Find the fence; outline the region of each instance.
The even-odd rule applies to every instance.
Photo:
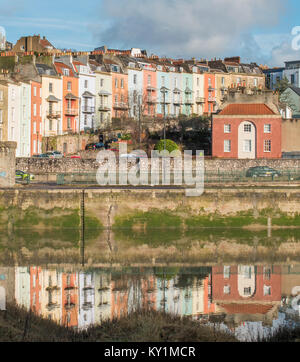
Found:
[[[286,182],[293,183],[300,182],[300,169],[296,170],[288,170],[281,172],[279,176],[274,175],[260,176],[247,176],[245,171],[241,171],[223,172],[219,171],[213,172],[204,172],[204,183],[217,183],[221,184],[230,183],[257,183],[266,182],[264,183],[273,182],[277,183],[282,182]],[[73,173],[58,173],[56,179],[56,183],[60,185],[67,184],[91,184],[89,185],[97,184],[96,176],[96,172],[90,172],[86,173],[78,172]],[[174,178],[174,174],[171,170],[168,182],[163,183],[163,173],[161,172],[154,174],[149,173],[139,174],[142,178],[144,175],[144,179],[149,181],[145,184],[151,185],[151,178],[159,180],[159,185],[186,185],[184,181],[186,179],[183,171],[176,172],[177,177],[182,178],[182,183],[175,182]],[[116,184],[119,184],[120,175],[117,171],[115,174]],[[196,176],[194,171],[192,177]]]

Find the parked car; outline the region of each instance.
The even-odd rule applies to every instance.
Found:
[[[85,150],[89,150],[100,149],[105,147],[104,143],[100,142],[96,143],[91,143],[86,145]]]
[[[16,181],[34,180],[32,179],[34,179],[34,175],[28,173],[24,173],[26,172],[20,170],[16,170],[15,173],[15,177]]]
[[[57,151],[49,151],[45,153],[50,156],[48,157],[50,158],[63,158],[63,154],[61,152]]]
[[[43,154],[39,154],[33,155],[33,157],[40,158],[49,158],[49,155],[45,153]]]
[[[246,173],[246,177],[263,177],[272,176],[277,177],[281,175],[282,174],[278,171],[268,166],[255,166],[257,167],[252,167],[248,169]]]
[[[69,158],[74,159],[79,159],[82,157],[79,155],[73,155]]]

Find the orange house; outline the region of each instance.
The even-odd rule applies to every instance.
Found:
[[[77,133],[79,130],[78,118],[79,112],[79,100],[78,96],[79,92],[79,88],[78,77],[76,77],[71,67],[63,63],[59,62],[55,62],[55,66],[58,73],[62,76],[63,82],[63,96],[62,105],[63,109],[62,122],[62,131],[70,133]]]
[[[204,105],[203,112],[209,114],[213,113],[215,110],[216,105],[215,86],[215,75],[212,73],[204,73],[204,93],[205,101]]]
[[[32,311],[38,315],[42,314],[41,313],[41,301],[40,296],[41,298],[42,282],[42,271],[41,267],[30,267],[30,307]]]
[[[156,112],[157,94],[157,78],[155,68],[150,65],[149,64],[149,69],[143,69],[143,90],[144,88],[143,100],[144,114],[150,116],[155,116]],[[151,66],[154,69],[150,69]]]
[[[69,327],[74,327],[78,326],[78,288],[77,275],[74,273],[63,273],[62,276],[62,324]]]
[[[111,298],[111,319],[117,318],[118,319],[122,316],[123,316],[127,315],[128,311],[128,282],[126,278],[121,278],[123,279],[117,279],[111,282],[112,291]]]
[[[156,281],[155,276],[151,275],[146,279],[142,279],[141,283],[142,301],[142,309],[145,310],[155,310],[156,308]]]
[[[40,82],[30,81],[31,87],[31,148],[30,153],[31,155],[40,153],[42,148],[42,108],[41,110],[42,104],[42,86]]]
[[[112,100],[113,116],[116,117],[128,116],[128,75],[122,73],[112,72]]]

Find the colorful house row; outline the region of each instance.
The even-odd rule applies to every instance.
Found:
[[[16,157],[28,157],[34,153],[41,149],[42,134],[40,133],[41,125],[42,110],[41,105],[40,84],[34,81],[18,81],[11,79],[2,79],[0,82],[0,141],[12,141],[17,142]]]
[[[145,309],[162,310],[181,315],[197,315],[216,312],[216,308],[212,301],[211,273],[202,280],[192,276],[189,285],[181,285],[180,276],[175,276],[167,280],[163,279],[152,274],[146,275],[138,279],[122,274],[113,274],[100,270],[93,272],[63,272],[53,269],[47,269],[33,266],[31,267],[15,267],[15,273],[14,280],[15,290],[14,294],[16,302],[27,310],[31,309],[37,314],[61,324],[72,327],[85,328],[92,324],[98,324],[107,319],[119,318],[135,310]]]
[[[90,129],[103,129],[110,125],[112,118],[130,117],[137,120],[142,115],[152,117],[177,117],[181,115],[209,115],[219,110],[229,89],[241,87],[248,89],[262,89],[264,82],[264,75],[255,64],[241,64],[239,57],[216,61],[177,60],[147,56],[137,49],[130,52],[113,51],[106,53],[102,51],[87,53],[57,53],[45,58],[27,54],[26,62],[19,61],[11,74],[2,74],[1,79],[0,104],[0,120],[2,124],[0,134],[1,140],[16,140],[18,144],[17,156],[29,156],[41,151],[42,137],[76,133]],[[7,90],[18,86],[14,96]],[[17,125],[11,118],[13,113],[19,121]]]

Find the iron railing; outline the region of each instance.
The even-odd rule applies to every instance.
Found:
[[[282,171],[280,176],[270,175],[272,176],[264,176],[250,177],[246,176],[246,171],[238,171],[226,172],[219,170],[207,172],[204,173],[204,183],[208,184],[211,183],[223,184],[236,183],[255,184],[264,183],[266,184],[271,182],[277,184],[281,182],[296,183],[300,183],[300,169],[295,169],[293,170],[288,170]],[[96,176],[96,172],[89,172],[85,173],[81,172],[76,172],[72,173],[61,173],[57,174],[57,184],[97,184]],[[176,186],[174,179],[174,172],[171,170],[170,175],[169,183],[165,184],[162,182],[164,173],[160,172],[156,175],[159,181],[159,185],[165,185]],[[148,181],[148,185],[151,185],[151,173],[145,172],[145,177]],[[181,170],[182,185],[185,186],[184,172]],[[118,185],[119,173],[116,171],[116,185]],[[192,176],[196,177],[196,173],[194,170]],[[180,175],[180,171],[178,171],[176,175]]]

